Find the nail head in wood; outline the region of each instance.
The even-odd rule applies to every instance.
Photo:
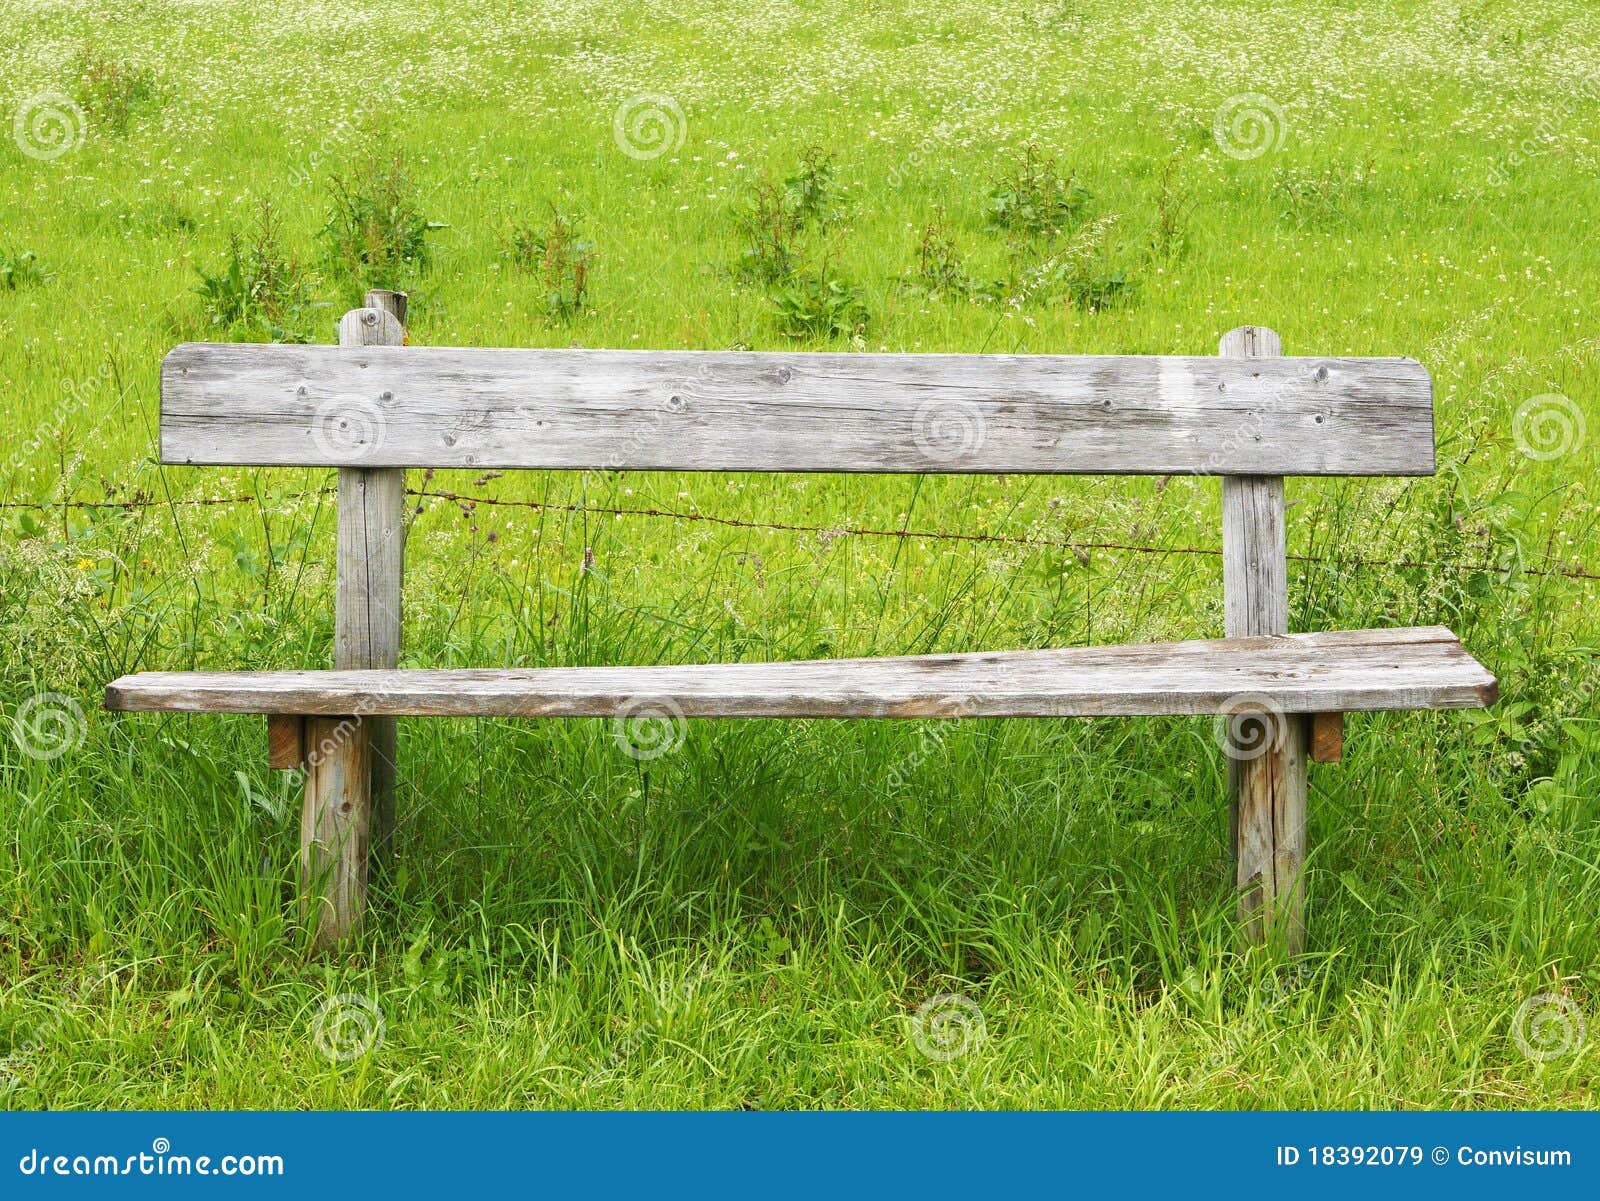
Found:
[[[1401,359],[1228,356],[1067,356],[456,348],[403,346],[403,323],[386,312],[387,322],[351,315],[341,327],[340,347],[189,343],[170,352],[162,369],[161,430],[163,461],[186,464],[470,468],[1101,474],[1350,475],[1431,474],[1435,467],[1431,381],[1421,364]],[[330,400],[372,402],[385,391],[394,398],[378,407],[391,418],[381,448],[316,436]],[[1259,326],[1247,344],[1277,345]]]

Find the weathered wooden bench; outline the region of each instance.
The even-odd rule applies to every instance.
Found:
[[[1405,358],[1285,358],[1271,330],[1246,326],[1225,335],[1218,358],[678,352],[423,348],[403,346],[404,296],[373,292],[340,322],[340,346],[190,344],[173,349],[162,366],[161,453],[164,463],[339,468],[335,671],[150,672],[122,677],[107,687],[108,709],[268,714],[271,766],[305,770],[301,873],[322,943],[338,942],[361,920],[370,842],[381,847],[393,829],[397,716],[617,717],[648,707],[686,717],[1060,717],[1227,714],[1232,836],[1245,936],[1298,950],[1304,937],[1302,887],[1308,759],[1338,759],[1344,712],[1484,706],[1496,699],[1496,679],[1439,627],[1289,634],[1283,479],[1286,475],[1423,475],[1435,470],[1431,379],[1419,363]],[[1225,638],[1175,643],[785,663],[501,670],[398,670],[406,467],[754,471],[1201,474],[1221,476]]]

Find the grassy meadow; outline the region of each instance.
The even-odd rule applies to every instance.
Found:
[[[0,889],[0,1095],[10,1108],[441,1107],[1589,1107],[1600,1079],[1600,728],[1597,724],[1600,200],[1600,11],[1582,0],[1393,0],[618,3],[0,2]],[[1344,763],[1311,772],[1308,953],[1294,965],[1235,950],[1222,753],[1208,721],[695,722],[660,756],[638,757],[609,722],[403,721],[397,857],[349,954],[315,955],[294,907],[299,789],[267,767],[260,719],[106,714],[104,683],[131,670],[331,666],[334,538],[332,472],[163,467],[157,455],[159,361],[182,340],[332,341],[335,320],[371,285],[406,289],[414,345],[1210,354],[1233,325],[1271,325],[1292,354],[1412,354],[1434,374],[1440,473],[1426,480],[1289,481],[1291,629],[1445,623],[1502,681],[1494,711],[1351,717]],[[749,660],[1054,646],[1221,635],[1219,487],[1214,479],[678,475],[412,472],[403,666],[519,666]]]

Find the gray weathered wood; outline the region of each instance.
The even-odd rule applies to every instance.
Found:
[[[1224,633],[1230,637],[1285,633],[1288,627],[1287,571],[1284,484],[1282,476],[1229,476],[1222,479],[1222,534],[1224,597]]]
[[[1239,696],[1257,697],[1282,713],[1475,707],[1494,702],[1496,680],[1441,626],[1138,645],[858,659],[689,666],[371,671],[155,672],[122,677],[107,688],[110,709],[202,712],[557,717],[611,717],[650,712],[686,717],[849,717],[876,718],[1218,714],[1229,712]]]
[[[394,668],[399,662],[403,605],[405,471],[399,468],[347,467],[339,469],[337,576],[334,663],[336,669]],[[372,849],[380,860],[388,853],[396,818],[398,731],[393,717],[374,716],[368,733],[372,751]],[[405,338],[406,294],[387,290],[372,290],[366,293],[366,308],[347,313],[338,326],[340,347],[400,346]],[[364,421],[368,415],[356,410],[351,420]]]
[[[1230,823],[1242,926],[1249,941],[1275,943],[1293,955],[1303,943],[1303,866],[1307,783],[1306,766],[1307,721],[1280,717],[1255,730],[1265,743],[1252,749],[1231,740],[1229,748]],[[1283,474],[1227,474],[1222,481],[1223,564],[1225,632],[1230,638],[1288,633],[1287,565]],[[1283,361],[1279,335],[1263,326],[1244,326],[1223,336],[1219,354],[1252,364]]]
[[[187,344],[172,350],[162,367],[162,460],[193,464],[708,470],[1405,475],[1434,471],[1432,383],[1420,363],[1400,358],[1299,358],[1241,361],[1228,357],[944,355],[547,350]]]
[[[314,924],[316,945],[330,947],[346,939],[361,923],[367,889],[370,812],[371,751],[367,725],[362,719],[346,716],[311,716],[306,719],[306,783],[302,815],[301,878],[302,901],[307,920]]]

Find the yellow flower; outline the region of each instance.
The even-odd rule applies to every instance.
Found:
[[[78,571],[86,571],[94,565],[94,560],[87,558],[81,558],[77,564]]]

